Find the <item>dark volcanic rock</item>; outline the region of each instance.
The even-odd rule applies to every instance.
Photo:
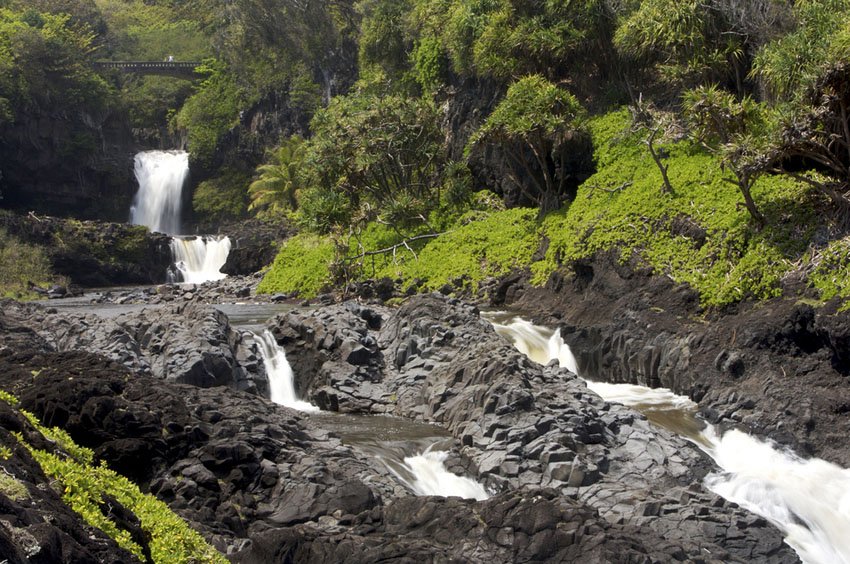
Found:
[[[170,237],[159,233],[151,233],[145,227],[126,224],[68,220],[45,216],[0,214],[0,224],[12,234],[29,243],[42,247],[48,255],[55,273],[66,277],[74,284],[85,287],[100,287],[114,285],[161,283],[165,281],[167,269],[171,262]]]
[[[164,382],[151,387],[149,379],[133,377],[121,366],[88,352],[0,355],[0,386],[18,394],[24,407],[49,424],[64,426],[79,443],[94,449],[98,458],[131,477],[167,503],[223,550],[237,550],[257,531],[314,520],[331,513],[356,514],[369,510],[398,488],[385,469],[369,467],[349,448],[319,429],[307,429],[297,413],[252,396],[219,388],[207,389]]]
[[[291,234],[287,225],[265,223],[257,220],[248,220],[232,226],[226,225],[219,228],[220,233],[229,234],[232,244],[227,260],[220,272],[230,275],[248,275],[259,271],[272,263],[278,251],[281,242]]]
[[[699,555],[704,548],[719,558],[748,560],[752,555],[790,561],[796,560],[773,528],[694,484],[706,473],[711,464],[695,447],[663,430],[654,428],[640,415],[624,407],[608,404],[587,389],[581,379],[554,364],[542,367],[525,358],[481,320],[476,309],[437,295],[414,297],[395,312],[348,303],[308,312],[293,312],[275,319],[273,330],[299,377],[299,387],[325,408],[347,412],[384,413],[441,424],[460,442],[459,461],[469,474],[477,475],[491,490],[505,492],[525,488],[554,487],[565,495],[585,500],[608,521],[649,528],[690,555]],[[732,519],[747,523],[743,542],[727,543],[728,528],[716,525]]]
[[[31,305],[8,302],[0,316],[0,323],[14,324],[20,331],[33,330],[50,349],[61,351],[81,350],[101,353],[140,374],[204,387],[223,386],[268,395],[268,381],[259,353],[252,339],[231,328],[225,315],[211,306],[193,303],[147,308],[113,318],[68,313],[64,314]]]
[[[199,304],[152,308],[111,319],[60,314],[42,308],[5,302],[0,318],[1,336],[14,333],[29,350],[1,349],[0,387],[18,394],[24,407],[49,424],[62,426],[111,466],[127,474],[166,503],[236,561],[550,561],[647,562],[712,558],[722,561],[797,561],[774,528],[699,486],[709,466],[705,456],[686,442],[654,427],[633,410],[604,403],[574,375],[556,365],[540,366],[525,358],[483,321],[475,308],[438,295],[414,297],[397,310],[349,303],[280,315],[273,324],[274,334],[285,346],[303,394],[337,412],[402,416],[409,420],[440,424],[453,437],[440,442],[450,452],[446,467],[482,481],[494,496],[485,501],[413,497],[368,448],[339,439],[351,416],[305,416],[235,389],[236,337],[219,313]],[[218,369],[231,375],[226,387],[206,388],[175,383],[175,377],[201,384],[218,382]],[[133,528],[133,519],[119,510],[115,517]],[[109,358],[86,352],[102,350]]]
[[[233,561],[242,564],[259,564],[269,562],[435,562],[654,562],[684,559],[685,555],[676,545],[659,539],[650,531],[636,527],[615,527],[602,520],[587,506],[559,495],[553,490],[529,490],[503,494],[480,503],[457,498],[411,497],[394,500],[382,507],[354,516],[331,517],[291,528],[271,530],[256,537],[250,549],[238,555]]]

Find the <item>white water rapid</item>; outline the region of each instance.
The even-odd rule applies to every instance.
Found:
[[[412,483],[404,480],[417,495],[429,496],[427,495],[450,497],[454,496],[469,499],[483,500],[489,497],[483,486],[474,480],[451,473],[445,467],[444,463],[450,453],[443,451],[433,451],[427,448],[423,453],[410,457],[404,457],[404,464],[413,476]]]
[[[146,151],[135,154],[134,171],[139,187],[130,210],[130,223],[147,226],[149,230],[169,234],[176,234],[180,232],[180,220],[182,189],[188,175],[189,169],[188,153],[183,151]]]
[[[812,564],[850,564],[850,470],[819,459],[803,459],[773,444],[734,430],[720,435],[716,428],[696,419],[696,405],[689,399],[665,389],[652,389],[641,386],[586,381],[589,388],[606,400],[630,406],[642,412],[652,421],[682,433],[713,458],[720,470],[706,477],[705,486],[719,495],[767,519],[783,532],[787,544],[793,548],[804,562]],[[497,313],[485,315],[499,333],[515,344],[519,350],[537,362],[558,359],[559,364],[578,374],[573,354],[561,338],[559,332],[533,325],[525,320]],[[670,413],[676,421],[671,424]]]
[[[227,237],[200,236],[191,238],[173,237],[170,244],[175,268],[180,274],[181,282],[198,284],[204,282],[223,279],[227,275],[220,272],[226,261],[231,247],[231,240]]]
[[[276,341],[272,333],[267,330],[261,335],[255,335],[255,339],[259,347],[269,381],[271,400],[275,403],[301,411],[312,412],[320,411],[318,407],[308,402],[297,399],[294,384],[294,375],[283,348]]]

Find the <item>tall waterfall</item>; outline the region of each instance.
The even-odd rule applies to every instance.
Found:
[[[182,192],[183,186],[188,176],[189,168],[188,153],[183,151],[147,151],[136,154],[134,161],[134,168],[139,187],[130,211],[130,223],[144,225],[153,231],[169,234],[178,234],[180,230],[180,219]]]
[[[588,387],[606,400],[630,406],[644,412],[651,421],[655,412],[678,412],[682,420],[689,420],[684,434],[711,457],[721,470],[706,477],[705,486],[719,495],[767,519],[783,532],[786,541],[806,563],[837,563],[850,564],[850,471],[820,459],[803,459],[769,441],[763,441],[737,430],[721,433],[714,427],[696,419],[696,405],[688,398],[677,395],[666,389],[655,389],[625,384],[610,384],[587,381]],[[541,351],[546,349],[548,356],[543,361],[558,359],[560,364],[577,374],[573,355],[557,331],[535,326],[517,317],[506,321],[503,315],[487,315],[498,333],[512,341],[518,349],[537,362],[541,359]]]
[[[184,151],[144,151],[135,156],[135,175],[140,186],[130,209],[130,223],[144,225],[152,231],[173,235],[170,245],[172,253],[173,267],[169,269],[168,280],[172,282],[197,283],[223,279],[227,276],[219,271],[226,262],[232,243],[228,237],[179,237],[181,230],[180,217],[181,213],[182,191],[189,172],[189,154]]]
[[[297,399],[294,384],[294,375],[283,348],[278,345],[273,335],[267,330],[261,335],[255,335],[263,360],[269,381],[271,400],[275,403],[301,411],[319,411],[318,407],[308,402]]]
[[[179,272],[180,282],[189,283],[201,283],[225,278],[226,274],[219,272],[226,262],[231,246],[231,240],[227,237],[200,236],[191,238],[173,237],[170,244],[175,268]]]

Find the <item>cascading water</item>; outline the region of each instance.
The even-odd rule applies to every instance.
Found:
[[[183,151],[147,151],[136,154],[134,161],[134,170],[139,187],[130,211],[130,223],[147,226],[150,230],[173,235],[180,232],[180,217],[183,186],[188,176],[189,168],[188,153]]]
[[[483,486],[474,480],[451,473],[445,467],[445,461],[450,453],[427,449],[423,453],[410,457],[404,457],[404,464],[409,470],[414,479],[410,482],[403,480],[417,495],[431,495],[447,497],[460,497],[468,499],[484,500],[489,497]]]
[[[308,402],[297,399],[294,384],[294,375],[283,348],[278,345],[272,333],[267,330],[261,335],[254,335],[259,347],[269,381],[271,400],[275,403],[301,411],[314,412],[319,411],[318,407]]]
[[[480,500],[487,499],[488,495],[481,484],[469,478],[453,474],[446,469],[444,463],[450,453],[432,449],[433,444],[419,454],[412,456],[405,456],[401,462],[387,459],[388,448],[378,448],[373,444],[363,447],[367,451],[371,451],[397,478],[417,495],[454,496]],[[270,331],[265,330],[262,335],[255,335],[269,380],[271,400],[275,403],[301,411],[314,412],[319,411],[318,407],[308,402],[298,399],[295,392],[293,372],[282,347],[278,344]]]
[[[470,478],[452,473],[446,468],[445,463],[450,454],[445,448],[450,448],[451,441],[413,438],[412,440],[383,442],[369,439],[364,441],[350,441],[361,449],[383,463],[386,468],[405,486],[416,495],[429,496],[456,497],[480,500],[487,499],[489,495],[481,484]]]
[[[723,497],[769,520],[783,532],[786,541],[806,563],[850,563],[850,471],[820,459],[803,459],[774,445],[735,430],[720,434],[716,428],[696,419],[696,405],[689,399],[665,389],[652,389],[641,386],[586,381],[589,388],[606,400],[630,406],[642,412],[652,421],[686,436],[712,457],[722,471],[706,476],[705,486]],[[556,331],[532,325],[526,321],[498,313],[485,315],[499,334],[505,336],[532,360],[546,362],[557,359],[561,365],[578,374],[572,353]]]
[[[173,237],[170,244],[175,268],[179,274],[180,282],[196,284],[225,278],[226,274],[220,272],[226,261],[232,244],[228,237],[218,237],[204,236],[191,238]]]
[[[173,268],[169,269],[168,278],[170,282],[199,283],[223,279],[227,276],[219,271],[226,262],[232,243],[228,237],[179,237],[182,191],[189,172],[189,153],[182,151],[145,151],[135,155],[135,175],[140,186],[130,210],[130,223],[148,226],[149,230],[173,235],[170,246],[172,252]]]

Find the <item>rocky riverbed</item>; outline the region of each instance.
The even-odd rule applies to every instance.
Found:
[[[689,560],[794,562],[797,558],[773,526],[701,487],[711,462],[690,443],[648,423],[643,416],[627,408],[605,403],[566,369],[532,363],[499,337],[473,306],[438,295],[412,297],[398,309],[355,301],[316,307],[296,307],[268,322],[294,367],[298,392],[324,409],[352,415],[374,414],[439,425],[449,438],[447,468],[483,482],[492,496],[482,501],[413,496],[379,460],[341,438],[343,422],[298,413],[270,402],[263,365],[250,336],[233,327],[221,312],[203,303],[204,296],[248,300],[234,295],[251,282],[235,278],[224,285],[130,291],[104,298],[112,302],[127,298],[160,303],[112,316],[98,316],[57,308],[3,302],[0,317],[0,384],[47,424],[66,428],[74,439],[164,501],[231,559],[239,562],[300,561],[452,560],[504,562],[527,561],[649,561]],[[20,539],[31,534],[38,546],[60,546],[49,554],[74,554],[95,549],[60,527],[44,527],[28,509],[37,499],[33,496],[11,503],[6,513],[19,515],[0,537],[21,552]],[[36,468],[15,473],[33,493],[44,480]]]
[[[580,372],[592,379],[667,388],[696,400],[705,419],[726,427],[738,427],[788,447],[802,456],[816,456],[846,467],[850,466],[850,449],[845,438],[850,434],[850,387],[846,386],[850,367],[850,312],[839,312],[835,303],[818,306],[799,293],[758,304],[742,304],[728,311],[706,311],[700,308],[697,296],[687,287],[619,263],[618,257],[605,255],[588,262],[566,277],[554,277],[544,289],[529,286],[520,275],[504,281],[493,296],[498,304],[522,310],[540,323],[557,328],[576,354]]]

